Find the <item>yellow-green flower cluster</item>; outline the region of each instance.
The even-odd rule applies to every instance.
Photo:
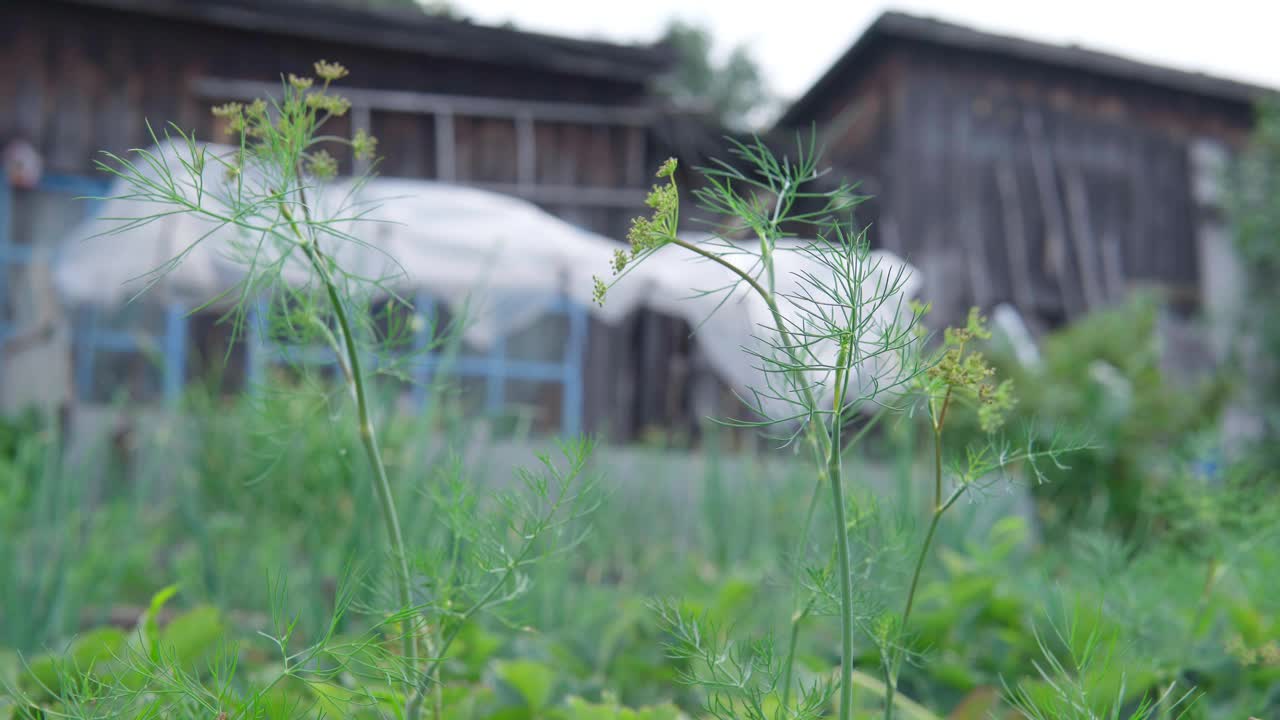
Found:
[[[349,72],[344,66],[339,63],[331,63],[324,60],[320,60],[314,63],[315,75],[328,83],[341,79],[347,76]]]
[[[354,155],[357,159],[364,160],[370,160],[375,157],[377,149],[377,139],[368,133],[363,129],[359,129],[352,139],[351,144]]]
[[[970,311],[965,327],[945,329],[942,353],[938,361],[928,372],[928,377],[951,394],[962,394],[976,400],[979,423],[984,432],[994,432],[1002,426],[1008,413],[1016,402],[1011,381],[991,382],[995,372],[981,352],[972,350],[973,341],[990,339],[991,335],[984,318],[975,307]]]
[[[239,102],[229,102],[212,108],[212,114],[216,117],[227,119],[228,123],[226,131],[228,135],[242,134],[252,137],[263,137],[267,129],[263,126],[269,124],[267,117],[267,103],[261,99],[256,99],[247,106]]]
[[[307,169],[310,174],[316,178],[324,180],[330,179],[337,175],[338,168],[338,164],[336,160],[330,153],[322,149],[310,154],[307,160]]]
[[[676,158],[669,158],[657,169],[656,178],[668,180],[665,184],[655,184],[646,199],[646,205],[654,211],[650,217],[640,216],[633,218],[627,236],[631,250],[615,250],[611,263],[611,268],[615,276],[621,274],[631,262],[648,252],[659,248],[671,241],[677,232],[679,209],[679,192],[674,177],[677,166]],[[599,278],[594,278],[595,287],[594,294],[596,302],[602,305],[608,285]]]
[[[226,119],[228,134],[245,138],[291,137],[299,131],[307,135],[306,141],[296,145],[293,139],[283,145],[306,149],[314,139],[316,129],[329,117],[345,115],[351,107],[350,100],[328,91],[329,83],[347,76],[348,70],[342,65],[321,60],[314,64],[315,75],[323,81],[321,88],[316,86],[316,78],[288,74],[284,99],[273,119],[266,100],[257,99],[250,103],[230,102],[212,108],[213,116]],[[338,162],[328,151],[318,150],[313,152],[303,152],[299,159],[309,174],[320,179],[330,179],[338,173]],[[364,130],[358,130],[351,139],[350,144],[355,159],[370,160],[377,154],[377,139]],[[239,173],[241,166],[237,163],[228,168],[228,176],[233,180]]]
[[[322,92],[312,92],[305,96],[305,103],[308,108],[324,111],[335,117],[343,116],[350,108],[350,101],[343,97]]]

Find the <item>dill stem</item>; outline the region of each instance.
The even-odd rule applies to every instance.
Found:
[[[374,476],[374,489],[396,565],[398,600],[402,611],[408,611],[412,606],[412,578],[409,570],[406,546],[404,541],[397,508],[370,411],[357,342],[337,284],[330,273],[323,252],[316,246],[315,238],[304,237],[292,215],[282,202],[280,208],[324,287],[338,325],[342,348],[335,348],[341,357],[345,353],[349,375],[349,382],[356,407],[360,439]],[[419,652],[418,636],[412,620],[407,618],[402,621],[402,649],[407,667],[416,669]],[[305,194],[301,198],[303,212],[308,213]]]
[[[933,423],[935,500],[930,522],[926,535],[917,557],[899,625],[900,632],[905,633],[913,608],[916,594],[924,563],[942,516],[954,501],[956,495],[944,504],[941,497],[942,455],[942,423],[951,394],[949,389],[937,421]],[[886,697],[884,713],[885,720],[890,720],[893,716],[894,698],[898,673],[903,652],[901,648],[895,648],[890,654],[890,661],[885,669],[886,679]]]
[[[356,402],[360,438],[374,475],[374,487],[393,555],[396,562],[398,599],[402,612],[412,608],[412,581],[408,565],[407,553],[394,497],[371,416],[355,338],[335,283],[324,267],[320,252],[312,245],[307,249],[313,265],[320,273],[339,325],[351,372],[351,382]],[[418,643],[416,630],[411,619],[405,619],[402,624],[403,649],[408,667],[416,667],[418,655]]]
[[[782,707],[789,707],[792,684],[794,660],[798,644],[801,623],[813,612],[815,601],[812,597],[806,604],[803,610],[792,616],[788,651],[783,664],[783,680],[781,702]],[[814,516],[826,475],[824,470],[818,474],[818,479],[811,496],[794,555],[796,564],[801,562],[811,529]],[[846,445],[851,447],[859,442],[884,417],[884,413],[878,413],[852,436]]]
[[[852,684],[853,626],[853,599],[849,544],[845,516],[841,471],[841,457],[837,443],[833,443],[828,470],[833,508],[835,519],[841,603],[841,679],[840,688],[841,696],[839,712],[840,720],[849,720],[852,708]]]
[[[852,712],[853,605],[852,579],[849,542],[843,488],[842,458],[840,436],[845,387],[849,370],[848,365],[851,349],[849,344],[841,342],[836,365],[832,426],[829,435],[829,456],[827,466],[827,475],[830,482],[836,537],[841,610],[841,672],[839,720],[849,720]]]

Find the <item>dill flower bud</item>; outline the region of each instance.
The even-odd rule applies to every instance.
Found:
[[[305,90],[311,87],[314,81],[314,79],[310,77],[300,77],[292,73],[288,74],[288,81],[291,86],[298,90]]]
[[[593,299],[598,305],[603,306],[608,287],[600,277],[593,276],[594,289],[593,290]]]

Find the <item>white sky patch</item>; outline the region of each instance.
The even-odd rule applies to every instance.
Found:
[[[1048,3],[1019,0],[903,0],[893,3],[879,1],[793,0],[783,3],[745,2],[741,0],[647,0],[611,2],[596,0],[454,0],[455,6],[478,23],[493,24],[509,21],[526,30],[623,42],[650,42],[658,36],[669,18],[678,17],[704,24],[715,34],[719,54],[738,44],[750,45],[774,92],[783,98],[792,99],[803,93],[853,42],[881,11],[895,9],[967,25],[982,30],[1059,44],[1074,44],[1147,62],[1280,88],[1280,52],[1274,31],[1280,18],[1280,3],[1269,0],[1217,0],[1211,3],[1099,0]]]

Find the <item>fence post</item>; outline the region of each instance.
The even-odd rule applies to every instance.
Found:
[[[584,383],[583,372],[588,322],[586,311],[581,305],[566,297],[566,312],[569,323],[569,330],[563,366],[562,419],[561,434],[569,438],[581,432],[583,408]]]
[[[166,304],[165,316],[163,394],[166,404],[173,406],[179,402],[185,383],[188,319],[185,306],[177,301]]]
[[[427,389],[431,376],[432,364],[435,354],[430,348],[435,336],[435,303],[433,298],[423,291],[415,293],[414,304],[415,313],[421,324],[415,331],[413,369],[412,377],[414,385],[411,391],[413,406],[421,410],[425,410],[427,399]]]
[[[251,390],[259,385],[263,380],[268,349],[262,322],[263,311],[261,299],[250,307],[245,318],[246,366],[246,390]]]
[[[506,337],[505,332],[501,332],[495,338],[489,352],[487,361],[488,369],[486,380],[486,409],[489,414],[495,415],[500,412],[505,403],[506,365]]]

